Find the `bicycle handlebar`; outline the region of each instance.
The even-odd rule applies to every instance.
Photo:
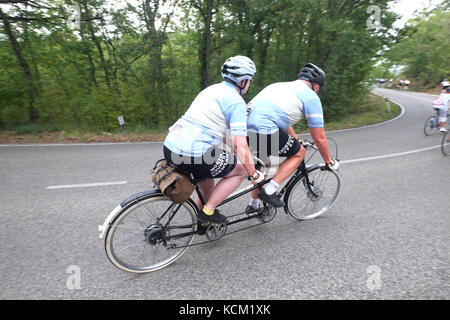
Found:
[[[318,147],[315,145],[314,141],[310,141],[306,139],[305,139],[301,142],[305,149],[312,148],[317,151],[318,151]],[[335,159],[338,159],[338,148],[337,144],[334,139],[328,137],[327,139],[329,142],[332,141],[335,147]],[[331,148],[331,145],[330,146]],[[331,150],[330,151],[331,153]]]
[[[311,147],[316,150],[318,150],[318,149],[315,145],[315,143],[305,139],[303,140],[302,141],[302,145],[306,148],[304,149],[309,149],[307,148]]]

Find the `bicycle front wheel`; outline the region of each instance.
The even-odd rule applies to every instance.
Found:
[[[285,196],[285,201],[286,205],[285,210],[293,217],[300,220],[307,220],[315,218],[319,216],[331,208],[338,198],[341,192],[342,186],[342,179],[339,173],[335,171],[330,171],[325,165],[308,168],[308,175],[311,186],[311,191],[308,186],[305,176],[300,176],[289,189]]]
[[[436,129],[436,125],[435,120],[436,116],[431,116],[425,121],[424,128],[424,134],[427,136],[429,136],[433,134],[433,133]]]
[[[441,149],[442,153],[446,156],[450,156],[450,136],[448,130],[443,136],[441,143]]]
[[[172,203],[169,199],[161,194],[155,194],[135,200],[132,205],[126,207],[112,219],[105,237],[105,247],[108,258],[117,267],[122,270],[134,273],[145,273],[161,269],[171,264],[181,257],[188,247],[193,242],[197,228],[197,216],[193,205],[187,202],[180,205]]]

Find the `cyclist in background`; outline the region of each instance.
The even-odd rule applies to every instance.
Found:
[[[437,109],[439,109],[439,116],[438,120],[440,124],[439,127],[440,125],[439,131],[444,133],[447,132],[446,125],[448,114],[448,106],[450,99],[450,84],[447,79],[444,79],[441,83],[443,89],[442,90],[440,95],[438,99],[433,102],[433,107]]]
[[[410,82],[407,78],[404,82],[404,89],[407,90],[408,90],[410,83]]]
[[[201,202],[197,197],[196,202],[200,210],[198,216],[199,220],[217,223],[224,223],[227,219],[215,208],[233,192],[241,183],[245,177],[250,176],[254,183],[262,182],[264,176],[255,170],[253,159],[247,145],[246,104],[242,97],[248,90],[251,82],[256,72],[256,67],[252,60],[244,56],[235,56],[226,60],[221,70],[224,81],[220,83],[209,86],[198,94],[185,114],[169,129],[169,133],[165,140],[163,150],[165,159],[176,166],[179,170],[194,174],[195,179],[208,178],[198,184],[206,204],[201,209]],[[218,147],[223,143],[228,127],[231,132],[234,154],[228,152]],[[215,186],[214,178],[222,178]]]
[[[263,162],[268,163],[271,155],[288,158],[281,163],[277,172],[273,178],[261,191],[255,190],[251,193],[251,199],[246,211],[251,212],[259,207],[259,199],[276,207],[285,207],[284,203],[278,196],[276,192],[281,184],[296,170],[305,157],[306,151],[294,130],[293,126],[303,118],[306,118],[312,138],[325,162],[331,170],[337,170],[339,162],[331,158],[327,140],[324,129],[323,112],[320,99],[317,94],[320,88],[325,85],[326,76],[323,70],[312,63],[308,63],[302,68],[295,81],[275,83],[268,86],[255,96],[248,105],[249,113],[247,122],[249,146],[257,150],[258,156]]]

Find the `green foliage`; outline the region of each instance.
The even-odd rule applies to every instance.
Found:
[[[391,36],[388,31],[396,17],[388,11],[387,0],[373,0],[371,4],[378,5],[383,13],[380,30],[367,29],[367,1],[325,0],[184,0],[176,2],[181,15],[177,23],[165,23],[174,16],[157,6],[171,1],[153,0],[137,5],[119,5],[118,1],[59,0],[42,2],[42,7],[34,2],[32,7],[18,4],[5,12],[12,18],[13,31],[25,60],[30,65],[32,90],[27,90],[24,72],[5,32],[0,33],[0,83],[0,127],[11,128],[29,121],[30,105],[38,114],[36,128],[43,128],[44,124],[53,124],[57,127],[87,128],[104,131],[119,130],[117,117],[123,115],[129,127],[166,128],[184,113],[200,90],[206,85],[221,81],[220,69],[225,59],[232,55],[242,54],[251,57],[257,65],[257,75],[244,99],[249,100],[270,83],[294,80],[303,63],[312,62],[324,68],[328,76],[327,84],[320,94],[323,100],[326,119],[338,119],[354,112],[354,108],[367,93],[364,83],[381,48],[390,44]],[[80,29],[70,30],[67,26],[67,4],[80,4],[82,21]],[[34,94],[32,104],[28,99],[30,91]],[[429,61],[429,56],[420,56],[425,61]]]
[[[413,84],[418,84],[429,88],[437,86],[444,78],[448,78],[450,74],[450,67],[448,63],[450,59],[450,47],[448,37],[450,30],[450,13],[447,0],[442,6],[430,12],[423,12],[419,17],[409,21],[407,27],[400,35],[401,39],[390,51],[388,57],[391,62],[397,64],[406,65],[404,72],[405,77],[409,77]]]

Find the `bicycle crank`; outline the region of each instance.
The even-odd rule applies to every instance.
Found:
[[[275,216],[277,212],[277,209],[273,207],[269,206],[268,206],[263,209],[263,210],[260,217],[258,217],[260,221],[261,221],[264,223],[270,222]]]
[[[227,228],[227,224],[225,223],[219,224],[211,223],[211,225],[210,223],[206,229],[205,234],[205,235],[208,240],[213,241],[220,239],[223,235],[225,235]]]

